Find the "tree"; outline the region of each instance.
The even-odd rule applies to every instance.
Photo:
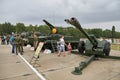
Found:
[[[44,35],[52,33],[51,32],[51,31],[47,25],[42,25],[40,26],[39,26],[37,31],[38,31]]]
[[[111,30],[106,29],[106,30],[103,31],[103,37],[106,38],[111,38],[111,34],[112,36],[111,31]]]
[[[8,33],[6,34],[12,34],[10,33],[14,32],[14,26],[12,25],[10,24],[12,23],[6,22],[2,24],[0,24],[0,33],[2,34],[6,33],[4,34]]]
[[[26,26],[26,31],[28,32],[32,32],[33,31],[33,27],[35,27],[31,24],[28,26]]]
[[[94,29],[92,29],[87,33],[92,34],[93,34],[98,38],[102,37],[102,29],[96,28]]]
[[[17,33],[20,33],[26,31],[25,27],[23,23],[17,23],[15,28]]]

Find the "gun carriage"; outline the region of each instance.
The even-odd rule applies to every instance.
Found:
[[[76,75],[82,74],[82,72],[81,71],[89,64],[94,60],[97,58],[101,57],[102,58],[107,58],[116,59],[120,59],[120,57],[116,56],[111,56],[109,55],[110,51],[110,42],[106,41],[107,40],[103,40],[101,41],[96,39],[96,37],[92,34],[90,35],[86,32],[84,30],[81,26],[77,19],[73,17],[69,19],[66,19],[63,21],[67,22],[67,23],[72,25],[79,29],[86,37],[88,40],[85,42],[81,40],[80,39],[78,49],[79,53],[84,55],[89,56],[87,60],[80,63],[78,67],[75,67],[75,70],[71,72]]]

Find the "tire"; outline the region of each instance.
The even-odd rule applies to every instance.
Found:
[[[109,56],[110,52],[110,43],[108,42],[106,42],[104,46],[103,53],[104,51],[105,56]]]
[[[78,51],[81,53],[79,54],[84,54],[85,46],[85,45],[84,41],[80,41],[78,47]]]

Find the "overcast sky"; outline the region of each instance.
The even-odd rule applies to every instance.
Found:
[[[97,23],[105,22],[120,21],[120,0],[0,0],[0,23],[9,22],[13,24],[15,24],[19,22],[21,22],[27,25],[31,24],[36,25],[40,25],[45,23],[41,20],[45,19],[52,23],[53,24],[59,26],[71,26],[64,22],[64,19],[72,17],[76,17],[82,25],[86,24]],[[116,28],[119,29],[119,27]]]

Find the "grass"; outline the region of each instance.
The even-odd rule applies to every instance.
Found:
[[[119,50],[120,52],[120,44],[111,44],[111,49],[114,50]]]

